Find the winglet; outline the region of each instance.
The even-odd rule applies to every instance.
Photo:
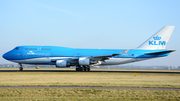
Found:
[[[123,55],[127,54],[127,52],[131,49],[127,49],[119,53],[119,55]]]
[[[127,49],[117,54],[113,54],[112,56],[120,55],[124,55],[128,53],[127,52],[131,49]]]

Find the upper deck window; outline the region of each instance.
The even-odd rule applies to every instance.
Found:
[[[41,50],[51,50],[51,48],[41,48]]]
[[[25,50],[37,50],[37,48],[25,48]]]

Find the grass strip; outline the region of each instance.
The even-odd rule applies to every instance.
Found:
[[[98,101],[102,100],[111,101],[128,100],[126,101],[133,100],[159,100],[180,100],[180,91],[176,91],[158,90],[138,90],[120,89],[80,89],[62,88],[35,88],[31,89],[27,88],[21,89],[13,88],[15,89],[9,88],[5,88],[7,89],[0,89],[0,100],[2,101],[7,100],[8,101],[16,100],[20,101],[25,100],[57,100],[68,101],[66,100],[75,101],[79,100],[88,101]]]
[[[1,72],[0,75],[0,86],[8,87],[9,86],[71,86],[88,87],[92,86],[97,87],[142,87],[161,88],[180,88],[180,74],[165,74],[167,73],[162,74],[154,73],[156,74],[150,73],[138,73],[135,77],[133,73],[108,73],[102,72],[104,73],[98,72]]]

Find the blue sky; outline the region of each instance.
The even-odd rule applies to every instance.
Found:
[[[159,66],[163,65],[174,66],[180,66],[179,58],[180,54],[179,50],[180,50],[179,44],[180,32],[180,11],[179,0],[1,0],[0,4],[0,54],[1,56],[6,52],[12,49],[17,46],[24,45],[44,45],[61,46],[77,48],[92,48],[113,49],[117,49],[136,48],[151,36],[164,26],[170,25],[175,26],[175,28],[168,44],[167,49],[173,49],[178,50],[169,56],[152,60],[143,61],[138,63],[132,63],[127,65],[141,65],[148,66],[155,65]],[[1,57],[0,58],[0,63],[11,63]]]

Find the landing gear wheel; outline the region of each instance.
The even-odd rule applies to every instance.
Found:
[[[81,66],[81,71],[85,71],[86,70],[82,67]]]
[[[76,68],[76,71],[79,71],[79,68]]]
[[[18,69],[21,71],[23,71],[23,68],[21,67]]]
[[[78,71],[83,71],[83,68],[81,67],[77,68],[80,70]]]
[[[23,71],[23,69],[22,64],[19,64],[20,66],[19,70],[22,71]]]
[[[90,67],[86,69],[88,70],[87,71],[89,72],[90,71]]]
[[[90,66],[86,66],[80,67],[82,66],[76,66],[76,71],[82,71],[87,72],[88,71],[89,73],[90,69]]]
[[[82,71],[82,67],[78,65],[77,67],[76,65],[76,71]]]
[[[83,66],[84,72],[88,71],[87,70],[87,66]]]
[[[84,67],[84,72],[88,71],[87,70],[87,67]]]

